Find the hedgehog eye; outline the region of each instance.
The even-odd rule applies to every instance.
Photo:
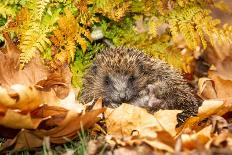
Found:
[[[110,85],[111,81],[109,76],[105,76],[104,78],[104,82],[106,85]]]
[[[128,80],[130,81],[128,82],[133,82],[135,80],[135,76],[131,75]]]

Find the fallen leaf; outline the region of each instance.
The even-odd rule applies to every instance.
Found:
[[[174,139],[168,133],[164,131],[165,132],[158,132],[157,135],[159,135],[155,138],[148,137],[144,137],[130,136],[125,136],[122,138],[121,136],[117,136],[107,135],[105,138],[107,143],[109,143],[112,147],[117,146],[129,147],[131,146],[135,147],[136,146],[142,146],[145,144],[146,144],[155,150],[161,150],[166,151],[170,153],[173,153],[174,151]],[[166,140],[163,139],[167,138],[166,139]]]
[[[39,94],[39,93],[35,88],[30,86],[29,87],[22,85],[18,84],[16,85],[12,85],[9,90],[5,90],[7,89],[3,88],[0,86],[0,104],[8,108],[15,109],[26,112],[31,111],[37,108],[41,104],[41,100]]]
[[[0,83],[2,88],[9,89],[16,84],[24,85],[24,87],[34,87],[38,90],[47,92],[44,94],[49,94],[47,98],[43,96],[47,96],[42,93],[40,94],[41,100],[46,103],[52,104],[56,104],[56,100],[54,99],[51,101],[55,101],[54,103],[49,101],[51,100],[46,101],[46,99],[58,97],[60,98],[64,98],[68,95],[71,85],[71,73],[68,64],[61,64],[56,68],[49,68],[45,66],[41,57],[38,52],[36,55],[23,69],[19,69],[19,56],[21,52],[17,47],[12,41],[9,36],[8,33],[4,33],[5,41],[6,39],[6,44],[5,53],[0,52],[0,62],[1,60],[0,69]],[[12,101],[8,103],[5,102],[4,104],[12,104]],[[54,97],[53,92],[56,92]],[[29,95],[27,100],[30,100]]]
[[[76,137],[77,136],[77,132],[83,127],[83,129],[89,128],[91,126],[99,120],[97,116],[101,113],[105,111],[104,107],[103,109],[94,110],[86,113],[82,115],[83,114],[78,114],[71,111],[68,112],[64,120],[58,124],[58,126],[50,130],[38,130],[33,133],[41,137],[48,136],[50,137],[50,141],[53,143],[58,143],[56,144],[68,142],[66,141],[68,140],[64,138],[72,139]]]
[[[74,139],[77,135],[78,132],[82,129],[86,129],[92,126],[99,120],[97,117],[100,113],[104,113],[105,109],[97,109],[99,110],[95,110],[88,112],[84,114],[78,114],[69,110],[67,114],[63,120],[57,123],[57,126],[49,130],[42,129],[30,130],[21,130],[15,138],[11,140],[10,139],[5,143],[4,143],[0,149],[0,151],[7,150],[8,150],[10,147],[12,151],[14,151],[31,150],[36,148],[37,147],[41,147],[43,143],[43,138],[48,136],[50,138],[50,142],[52,143],[61,144],[65,143],[70,140]],[[49,113],[45,112],[45,116]],[[42,110],[45,110],[46,112],[46,108]],[[54,114],[54,112],[51,113]]]
[[[71,88],[71,81],[72,75],[69,67],[68,64],[57,64],[56,68],[50,69],[46,78],[47,79],[44,79],[36,82],[38,83],[34,84],[39,87],[37,88],[41,88],[39,89],[45,91],[50,91],[51,89],[57,94],[55,95],[61,99],[63,99],[68,96],[69,93]]]
[[[19,69],[19,56],[21,52],[13,42],[10,38],[8,33],[4,33],[4,37],[6,41],[6,46],[4,52],[0,51],[0,62],[1,60],[0,69],[0,111],[1,115],[0,120],[0,124],[6,127],[13,128],[17,128],[36,129],[41,122],[46,117],[32,117],[31,112],[38,108],[40,105],[45,104],[54,105],[58,106],[60,99],[57,97],[63,98],[67,96],[69,92],[71,85],[71,73],[68,65],[62,64],[58,67],[52,69],[45,66],[42,59],[38,53],[23,69]],[[57,122],[61,121],[61,118],[57,119],[53,118]],[[12,111],[11,109],[14,109],[18,111]],[[50,124],[56,124],[55,122]]]
[[[215,85],[215,88],[217,93],[217,97],[220,99],[225,99],[229,97],[232,97],[232,81],[230,80],[224,80],[217,75],[215,71],[209,71],[209,78],[213,80]]]
[[[163,130],[159,123],[154,116],[148,113],[145,109],[135,106],[128,104],[122,104],[121,106],[117,108],[112,111],[111,109],[109,110],[107,109],[105,113],[106,120],[107,132],[108,134],[125,136],[126,135],[130,135],[134,133],[132,132],[138,132],[138,135],[142,137],[155,137],[157,136],[156,131],[160,131]]]
[[[22,129],[17,135],[14,139],[9,139],[4,143],[3,144],[0,149],[0,152],[3,152],[9,150],[9,147],[13,153],[14,152],[26,150],[31,150],[32,148],[36,148],[41,147],[42,143],[43,143],[43,139],[38,138],[37,136],[31,133],[31,131]]]
[[[180,110],[160,110],[154,114],[155,117],[160,124],[165,130],[166,131],[173,136],[177,135],[176,134],[176,125],[178,124],[177,119],[177,114],[183,112]]]
[[[183,145],[183,147],[191,150],[194,149],[195,149],[199,146],[197,145],[202,145],[206,144],[209,140],[210,138],[211,140],[211,134],[212,126],[211,125],[204,128],[198,132],[193,134],[183,134],[182,133],[181,138]]]
[[[7,127],[15,129],[21,129],[23,128],[28,129],[36,129],[40,123],[45,119],[43,118],[32,118],[30,115],[30,114],[25,115],[15,111],[8,109],[5,115],[0,117],[0,124],[6,127]]]
[[[61,100],[60,99],[60,104],[59,104],[60,106],[65,108],[65,109],[74,111],[78,113],[80,113],[85,109],[84,105],[79,103],[80,102],[76,101],[76,92],[72,89],[71,89],[67,97]]]
[[[216,116],[214,115],[210,117],[210,119],[212,123],[212,131],[210,132],[215,133],[220,133],[224,131],[227,131],[228,133],[228,129],[229,125],[227,121],[222,117],[220,116]]]
[[[177,137],[181,134],[187,129],[193,129],[193,128],[198,126],[198,123],[206,118],[207,118],[214,114],[217,114],[220,108],[221,109],[223,107],[224,103],[224,101],[220,100],[204,100],[201,107],[199,107],[198,111],[198,115],[195,117],[191,117],[186,120],[182,126],[176,129],[177,130],[177,134],[176,137]]]
[[[198,93],[201,98],[206,100],[207,99],[215,99],[217,98],[217,94],[216,92],[214,83],[212,79],[208,78],[200,78],[198,82],[198,89],[199,87]]]
[[[223,106],[224,102],[223,100],[207,100],[203,101],[203,102],[201,107],[199,107],[198,112],[198,117],[200,117],[200,119],[203,119],[208,117],[214,114],[216,114],[219,109]]]
[[[34,58],[33,59],[23,70],[19,69],[19,56],[21,52],[17,47],[11,40],[8,33],[4,33],[4,35],[6,42],[6,49],[7,53],[4,53],[0,52],[0,62],[1,60],[0,69],[0,83],[2,87],[9,87],[14,84],[21,84],[27,86],[31,86],[29,85],[34,84],[37,82],[46,78],[48,73],[48,69],[46,68],[42,62],[41,58],[38,56]]]
[[[45,121],[43,121],[43,125],[42,123],[44,129],[50,129],[57,126],[58,124],[59,126],[59,123],[63,121],[66,116],[68,112],[68,110],[61,107],[56,106],[52,106],[44,105],[43,106],[38,108],[31,112],[31,116],[33,117],[40,118],[50,118]]]
[[[101,98],[99,98],[95,103],[92,109],[95,110],[95,109],[99,109],[103,108],[103,104],[102,103],[103,99]]]
[[[209,146],[210,148],[214,147],[221,148],[228,148],[231,152],[232,150],[232,135],[231,133],[223,132],[222,133],[215,137],[214,138],[211,142],[210,140]]]
[[[141,145],[139,146],[134,146],[128,147],[130,146],[125,147],[121,147],[114,150],[113,149],[113,154],[116,155],[126,155],[124,154],[133,155],[142,155],[140,154],[147,155],[155,155],[155,154],[152,149],[151,147],[145,145]]]
[[[225,42],[221,43],[215,42],[213,47],[210,47],[206,53],[207,53],[208,60],[210,63],[215,65],[216,69],[215,75],[216,74],[221,78],[225,80],[232,80],[232,74],[231,70],[232,64],[232,56],[231,58],[232,52],[232,47],[230,43]]]
[[[145,139],[141,141],[144,142],[149,145],[156,149],[168,151],[170,153],[174,153],[174,149],[168,145],[157,140],[148,140]]]

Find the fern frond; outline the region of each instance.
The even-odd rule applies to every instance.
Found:
[[[1,15],[5,18],[8,16],[13,16],[13,18],[16,14],[16,9],[14,7],[7,5],[8,4],[4,2],[0,2],[0,15]]]
[[[68,38],[68,39],[65,46],[64,45],[64,49],[60,49],[60,52],[59,53],[55,55],[55,59],[59,60],[61,63],[62,61],[62,63],[67,61],[69,63],[73,61],[74,61],[74,60],[76,49],[75,41],[71,38]]]
[[[156,37],[158,35],[157,31],[158,27],[162,24],[159,20],[153,17],[153,18],[150,19],[148,23],[149,29],[149,33],[153,35],[153,37]]]
[[[22,52],[20,55],[20,62],[22,65],[22,67],[32,59],[35,54],[35,53],[37,50],[42,51],[44,51],[47,47],[48,44],[50,44],[50,40],[46,38],[46,33],[40,31],[39,25],[37,28],[36,25],[33,25],[33,29],[30,29],[22,36],[21,41],[19,46]]]
[[[49,4],[50,0],[37,0],[37,13],[36,11],[37,16],[36,17],[41,21],[43,15],[45,10],[46,6]]]
[[[116,21],[119,21],[129,10],[130,5],[131,5],[130,1],[114,0],[95,0],[94,4],[94,8],[97,13],[100,13],[109,18]]]
[[[89,30],[84,26],[86,25],[81,26],[77,21],[77,20],[69,10],[65,9],[65,15],[61,16],[59,20],[58,21],[58,27],[57,29],[53,31],[53,34],[51,38],[52,43],[56,46],[58,50],[57,52],[58,54],[54,57],[57,59],[61,61],[62,63],[67,61],[67,62],[71,63],[74,59],[75,54],[76,50],[76,45],[79,44],[84,53],[85,52],[87,48],[87,42],[86,38],[91,39]]]
[[[20,4],[20,2],[23,0],[4,0],[4,4],[7,5]]]
[[[45,9],[42,7],[43,11],[42,12],[40,8],[41,6],[37,6],[38,1],[34,0],[30,2],[30,9],[22,8],[18,14],[16,19],[17,25],[17,27],[15,31],[18,36],[20,40],[19,48],[20,48],[22,52],[20,56],[20,60],[21,66],[22,67],[32,59],[35,54],[36,51],[42,52],[46,51],[46,48],[51,45],[51,41],[47,38],[47,34],[52,31],[55,27],[53,26],[56,22],[58,18],[56,17],[59,15],[59,11],[55,11],[47,13],[48,12],[44,12]],[[38,18],[38,13],[42,13],[41,18],[41,20],[39,16]],[[35,7],[35,9],[32,8]]]

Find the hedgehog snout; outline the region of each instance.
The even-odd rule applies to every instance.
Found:
[[[118,95],[121,102],[126,102],[130,101],[131,98],[129,93],[127,92],[129,91],[122,91],[124,92],[120,92],[119,95]]]
[[[113,102],[116,102],[118,104],[125,103],[129,102],[132,98],[132,94],[131,90],[129,90],[128,88],[123,90],[118,91],[116,90],[113,94],[113,91],[111,95]]]

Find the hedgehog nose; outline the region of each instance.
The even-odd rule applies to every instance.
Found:
[[[120,99],[122,102],[126,102],[128,98],[127,97],[125,93],[120,93],[119,95]]]

